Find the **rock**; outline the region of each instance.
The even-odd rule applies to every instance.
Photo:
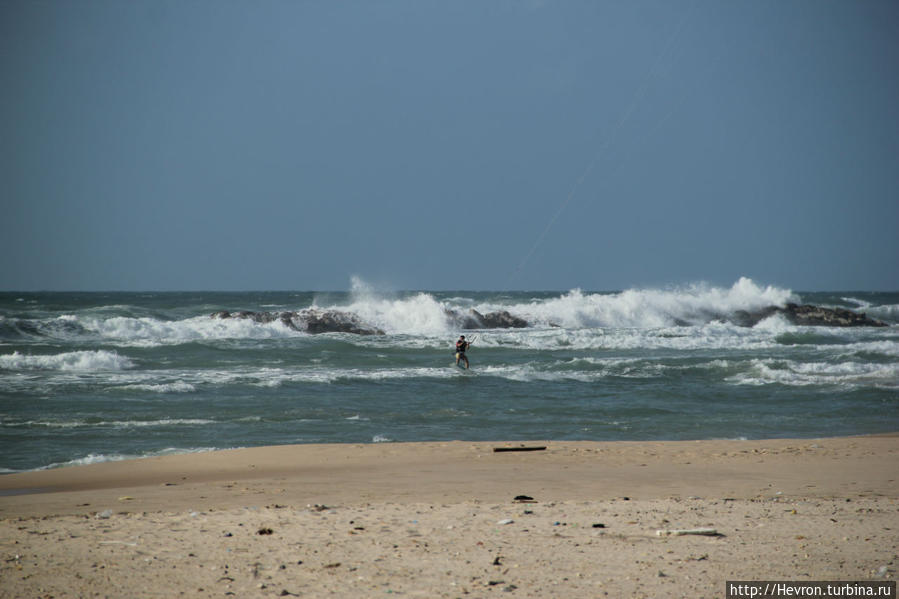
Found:
[[[502,311],[498,312],[493,312],[483,316],[484,328],[522,328],[527,327],[528,323],[523,319],[512,315],[507,311]]]
[[[456,327],[467,330],[478,329],[519,328],[523,328],[528,326],[527,321],[511,314],[507,311],[492,312],[485,315],[471,308],[466,314],[462,314],[454,310],[446,309],[445,313],[449,321]]]
[[[364,323],[356,314],[334,310],[321,310],[311,308],[293,312],[264,312],[242,311],[233,312],[219,311],[209,315],[213,318],[227,319],[231,318],[248,319],[261,324],[266,324],[276,321],[293,330],[314,334],[337,332],[349,333],[363,335],[383,335],[384,331]]]
[[[738,326],[753,327],[761,321],[776,314],[781,314],[792,324],[800,326],[856,327],[860,326],[883,327],[888,326],[886,323],[870,318],[865,314],[839,308],[827,308],[810,305],[800,305],[788,303],[783,307],[771,306],[752,312],[741,310],[735,312],[729,320]]]
[[[779,312],[781,309],[775,306],[771,306],[751,313],[745,310],[739,310],[735,312],[729,320],[736,325],[749,328],[755,326],[759,322]]]
[[[483,325],[483,316],[475,310],[471,309],[468,314],[463,314],[457,311],[448,308],[443,311],[447,320],[453,327],[466,330],[485,328]]]
[[[788,303],[783,310],[784,315],[795,325],[822,326],[850,327],[865,326],[884,327],[888,324],[867,317],[866,313],[858,313],[839,308],[830,309],[809,305],[799,305]]]

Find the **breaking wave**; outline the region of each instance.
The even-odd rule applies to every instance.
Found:
[[[58,428],[62,429],[79,428],[114,428],[121,429],[180,426],[193,426],[215,424],[216,420],[204,419],[192,419],[164,418],[158,420],[94,421],[81,419],[68,421],[45,420],[35,421],[11,422],[5,421],[1,424],[5,427],[46,428],[51,429]]]
[[[22,354],[18,352],[0,356],[0,369],[7,370],[49,370],[72,371],[99,371],[122,370],[135,366],[131,360],[113,351],[97,350],[93,351],[79,351],[50,355],[38,355]]]
[[[195,453],[200,453],[217,450],[212,447],[203,447],[201,448],[168,448],[157,451],[152,451],[139,454],[124,454],[118,453],[102,454],[91,454],[64,462],[59,462],[46,465],[35,469],[36,470],[47,470],[72,466],[79,466],[136,459]]]
[[[759,285],[745,276],[729,287],[698,284],[660,289],[632,289],[615,293],[595,293],[576,289],[560,294],[535,293],[530,297],[521,293],[389,293],[375,290],[359,279],[353,279],[351,293],[312,298],[311,305],[281,306],[285,310],[325,310],[348,322],[359,322],[392,336],[443,337],[457,331],[473,310],[482,315],[508,313],[511,317],[524,320],[530,332],[554,329],[576,336],[583,329],[629,330],[654,330],[673,327],[702,327],[735,321],[735,315],[762,311],[773,306],[782,307],[789,303],[801,303],[800,297],[789,289]],[[265,320],[246,318],[214,318],[207,312],[169,320],[160,316],[99,315],[95,309],[48,319],[0,319],[0,339],[16,341],[28,336],[91,343],[99,342],[124,347],[151,347],[236,340],[277,340],[307,336],[307,331],[292,327],[275,312],[273,317]],[[874,306],[855,297],[836,298],[851,307],[865,309],[871,316],[895,323],[899,318],[899,307],[892,305]],[[757,325],[772,330],[791,328],[775,315]],[[57,361],[66,368],[77,368],[84,356],[73,355]],[[127,367],[127,363],[105,356],[111,360],[109,367]],[[40,367],[41,359],[33,359],[29,367]],[[28,361],[18,355],[6,361]],[[102,356],[95,356],[88,361],[98,362]]]
[[[724,320],[739,310],[752,311],[774,305],[781,306],[799,299],[790,291],[769,286],[763,288],[746,278],[742,278],[728,290],[703,284],[663,290],[629,290],[614,294],[587,294],[579,290],[574,290],[556,299],[517,306],[511,311],[520,313],[527,319],[545,324],[556,324],[566,328],[612,327],[617,328],[653,328],[683,325],[699,325],[718,320]]]
[[[830,385],[847,388],[866,387],[877,387],[887,389],[899,389],[899,363],[881,364],[854,362],[800,362],[793,360],[765,359],[753,359],[748,369],[728,379],[734,384],[758,386],[772,384],[779,384],[789,386],[811,386]]]
[[[618,293],[589,293],[576,289],[557,297],[535,299],[526,303],[505,303],[501,301],[478,302],[462,297],[454,297],[441,302],[429,293],[419,293],[409,297],[390,298],[379,294],[357,279],[353,280],[352,300],[349,306],[327,306],[331,309],[353,312],[368,323],[393,334],[445,334],[456,327],[448,312],[456,311],[466,313],[470,308],[482,313],[506,311],[525,320],[534,327],[562,327],[568,329],[605,327],[612,328],[651,328],[705,324],[719,320],[725,320],[738,311],[753,311],[800,301],[792,291],[769,286],[763,288],[744,276],[728,289],[702,284],[666,289],[629,290]]]

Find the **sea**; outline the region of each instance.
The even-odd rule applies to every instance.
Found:
[[[811,438],[899,431],[899,292],[797,292],[741,279],[729,287],[700,284],[618,291],[396,291],[377,289],[355,279],[349,291],[169,292],[0,292],[0,472],[6,473],[162,455],[268,445],[324,443],[379,443],[460,440],[655,440]],[[884,328],[796,327],[777,314],[749,328],[730,323],[726,315],[789,302],[851,309],[888,323]],[[211,317],[216,311],[292,311],[308,307],[349,313],[385,334],[304,333],[274,321]],[[459,330],[447,311],[507,312],[528,322],[526,328]],[[454,343],[461,333],[472,341],[467,372],[454,366]]]

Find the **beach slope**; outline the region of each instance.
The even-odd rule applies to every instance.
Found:
[[[280,446],[189,454],[0,476],[0,597],[197,597],[342,596],[485,597],[500,593],[513,597],[673,596],[724,597],[726,580],[894,580],[899,559],[899,434],[861,437],[765,441],[408,443]]]

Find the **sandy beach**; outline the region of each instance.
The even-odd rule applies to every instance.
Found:
[[[725,580],[895,580],[899,564],[899,434],[860,437],[765,441],[408,443],[278,446],[161,457],[0,476],[0,597],[372,597],[390,595],[417,597],[725,597]],[[671,534],[684,529],[705,534]]]

